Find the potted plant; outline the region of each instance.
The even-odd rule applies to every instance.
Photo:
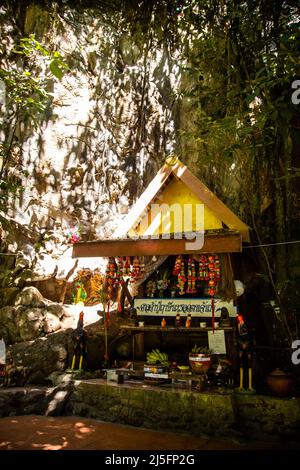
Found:
[[[212,356],[211,358],[212,351],[210,350],[206,347],[202,347],[195,345],[193,349],[190,351],[189,356],[189,363],[191,367],[193,372],[197,374],[206,374],[209,369],[210,369],[212,361]]]

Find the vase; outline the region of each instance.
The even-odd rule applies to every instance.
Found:
[[[287,396],[291,393],[294,383],[294,377],[290,374],[288,374],[281,370],[277,368],[276,370],[271,373],[267,376],[267,383],[270,389],[277,395],[281,397]]]
[[[189,357],[189,362],[193,372],[197,374],[206,374],[209,369],[211,366],[211,355],[209,354],[198,353],[196,354],[190,354]]]

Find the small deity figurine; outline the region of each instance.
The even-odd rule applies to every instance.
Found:
[[[229,327],[230,325],[230,321],[228,309],[226,307],[222,307],[221,309],[220,320],[220,327]]]
[[[168,287],[169,281],[166,279],[162,279],[157,281],[157,288],[159,292],[158,293],[158,297],[162,298],[163,296],[164,298],[164,292]]]
[[[73,294],[73,303],[83,305],[87,298],[87,293],[83,283],[83,281],[79,280],[75,283],[75,290]]]
[[[156,282],[151,280],[150,279],[147,283],[146,288],[146,296],[152,298],[153,298],[156,291]]]
[[[163,297],[163,280],[159,280],[157,281],[158,297],[161,298]]]

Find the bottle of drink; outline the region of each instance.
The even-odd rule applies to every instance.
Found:
[[[181,325],[181,320],[180,315],[178,312],[175,318],[175,325],[176,327],[180,327]]]
[[[192,319],[191,316],[191,314],[188,314],[185,324],[186,328],[190,328]]]

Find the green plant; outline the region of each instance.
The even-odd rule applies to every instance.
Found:
[[[212,354],[212,352],[209,348],[205,347],[198,346],[195,344],[193,348],[190,352],[190,354]]]
[[[40,124],[42,114],[50,103],[53,97],[50,88],[51,80],[56,79],[60,80],[69,69],[62,59],[61,53],[46,49],[32,34],[28,37],[21,38],[18,44],[13,48],[13,59],[10,59],[0,67],[0,78],[5,90],[5,105],[0,108],[0,118],[3,131],[3,138],[0,144],[0,210],[6,209],[9,194],[15,194],[22,190],[21,173],[15,164],[19,159],[22,150],[19,142],[20,138],[18,134],[21,123],[24,128],[32,126],[36,130]]]
[[[97,290],[96,290],[94,296],[88,298],[87,303],[90,304],[98,303],[102,303],[105,309],[105,306],[108,302],[108,295],[104,288]]]

